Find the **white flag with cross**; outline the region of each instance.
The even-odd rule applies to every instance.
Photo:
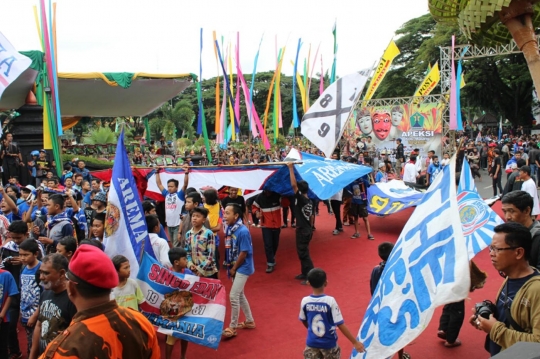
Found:
[[[341,78],[330,85],[309,109],[307,113],[303,116],[301,126],[301,133],[326,155],[327,159],[331,157],[332,153],[341,137],[343,133],[350,115],[368,79],[368,75],[364,73],[355,73]]]

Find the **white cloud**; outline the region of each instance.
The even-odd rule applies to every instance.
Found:
[[[397,29],[408,20],[427,13],[427,0],[330,1],[326,0],[273,0],[269,1],[251,0],[202,0],[196,1],[174,0],[90,0],[57,0],[58,63],[60,72],[133,72],[174,73],[199,72],[199,29],[204,28],[203,53],[203,79],[217,75],[212,38],[212,31],[225,38],[225,48],[230,41],[233,49],[236,43],[236,33],[240,32],[240,58],[243,72],[250,75],[260,38],[264,34],[257,71],[275,70],[275,37],[279,48],[286,45],[283,73],[292,73],[298,38],[302,38],[303,45],[299,58],[302,62],[307,57],[310,43],[313,71],[320,72],[320,58],[313,64],[313,58],[319,43],[325,71],[331,68],[333,52],[332,26],[337,18],[337,73],[341,76],[371,66],[381,55]],[[41,49],[31,6],[39,4],[39,0],[0,0],[0,30],[18,50]]]

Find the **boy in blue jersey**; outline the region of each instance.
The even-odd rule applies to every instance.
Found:
[[[359,218],[363,219],[368,234],[367,238],[374,241],[374,237],[371,232],[368,218],[367,203],[367,189],[370,185],[369,176],[365,175],[346,186],[344,190],[349,192],[352,196],[351,205],[349,211],[349,223],[354,225],[355,229],[355,233],[350,237],[354,239],[360,237],[359,228]]]
[[[10,322],[9,310],[11,302],[19,293],[15,280],[10,272],[0,268],[0,358],[8,358],[8,346]]]
[[[321,268],[314,268],[308,272],[307,280],[313,289],[313,294],[302,299],[299,318],[308,330],[308,332],[304,354],[304,359],[316,359],[320,358],[329,359],[339,359],[341,350],[337,343],[337,338],[336,327],[350,340],[357,352],[364,352],[364,345],[354,337],[344,323],[343,318],[336,300],[332,296],[325,295],[324,289],[327,285],[327,280],[326,273]]]
[[[223,336],[227,338],[231,338],[237,335],[236,329],[252,329],[256,328],[250,306],[245,294],[245,286],[248,279],[254,272],[253,249],[251,236],[249,230],[242,222],[243,214],[241,207],[237,204],[229,204],[225,209],[223,218],[227,226],[225,232],[226,261],[229,275],[233,280],[233,284],[230,291],[231,319],[229,326],[223,332]],[[245,322],[238,322],[241,309],[245,316]]]

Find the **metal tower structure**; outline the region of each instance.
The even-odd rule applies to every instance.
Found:
[[[417,103],[431,103],[436,102],[443,103],[442,121],[443,123],[442,136],[450,139],[450,151],[453,152],[455,148],[455,131],[450,131],[449,126],[450,115],[449,100],[449,96],[451,84],[452,58],[452,47],[440,47],[440,82],[441,94],[437,95],[430,95],[418,98]],[[491,47],[480,47],[473,45],[459,45],[454,47],[454,61],[486,57],[506,55],[522,53],[513,40],[509,43],[504,45],[498,45]],[[415,97],[402,97],[396,98],[372,99],[368,101],[359,101],[356,106],[358,108],[367,107],[392,106],[412,103]],[[537,39],[540,47],[540,36]]]
[[[509,43],[504,45],[498,45],[491,47],[480,47],[473,45],[460,45],[454,47],[454,59],[457,61],[461,59],[463,60],[486,57],[506,55],[522,53],[513,40]],[[449,94],[450,94],[452,62],[452,47],[440,47],[440,80],[441,94]],[[446,103],[443,112],[443,137],[448,137],[452,140],[451,149],[455,148],[455,134],[451,133],[449,128],[450,110],[448,105],[449,97],[447,95],[442,98]],[[540,37],[536,39],[540,43]]]

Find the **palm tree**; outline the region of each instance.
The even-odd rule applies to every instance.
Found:
[[[195,133],[195,130],[193,126],[193,119],[195,115],[190,103],[184,100],[176,103],[174,107],[167,103],[150,115],[150,125],[152,134],[158,138],[162,135],[168,140],[172,140],[176,136],[175,134],[180,133],[182,137],[192,138]]]
[[[535,29],[540,26],[540,0],[428,0],[430,11],[436,21],[458,23],[463,33],[471,40],[480,45],[503,44],[513,39],[524,54],[532,78],[536,89],[540,91],[540,54],[535,33]]]
[[[117,138],[115,133],[108,127],[98,127],[91,130],[88,137],[83,137],[83,143],[91,145],[106,144],[112,144],[117,143]]]

